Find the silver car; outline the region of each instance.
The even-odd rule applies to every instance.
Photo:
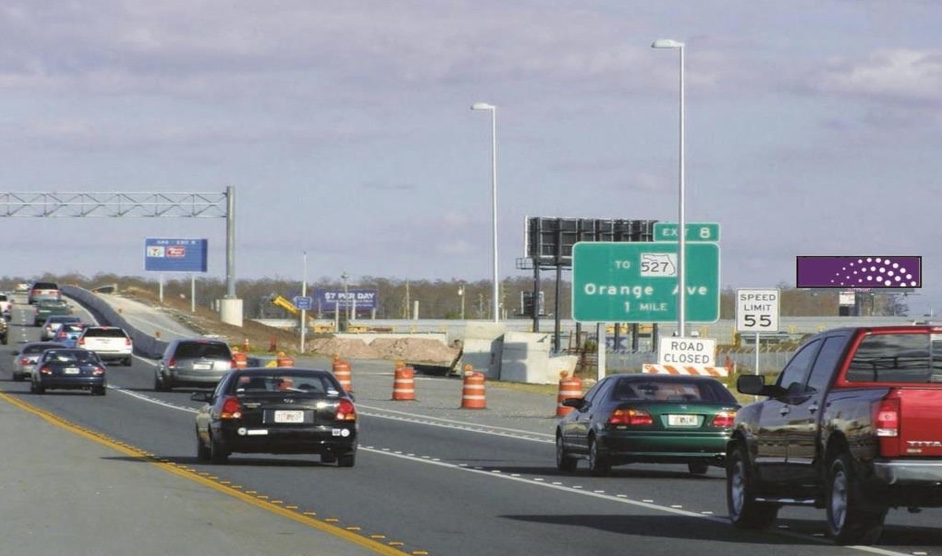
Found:
[[[13,352],[12,377],[14,381],[21,381],[30,378],[33,369],[42,353],[50,349],[63,349],[68,347],[60,343],[45,341],[27,343],[19,350]]]
[[[154,390],[167,391],[177,386],[215,387],[220,379],[233,368],[233,354],[228,344],[223,340],[204,338],[187,338],[172,340],[155,368]]]

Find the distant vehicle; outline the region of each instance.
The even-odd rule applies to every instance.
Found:
[[[4,345],[8,344],[9,330],[9,324],[6,318],[0,318],[0,343],[4,344]]]
[[[192,400],[207,402],[196,414],[197,456],[199,460],[226,463],[231,453],[307,454],[319,454],[322,463],[336,463],[341,467],[354,467],[358,433],[357,414],[352,396],[347,393],[332,373],[325,370],[284,367],[235,369],[223,377],[214,392],[198,392],[191,395]]]
[[[19,350],[13,352],[12,377],[14,381],[22,381],[31,376],[32,369],[41,354],[48,349],[65,348],[65,345],[55,342],[31,342],[26,344]]]
[[[0,314],[4,319],[8,320],[11,318],[12,304],[12,300],[8,294],[4,293],[0,293]]]
[[[224,375],[234,367],[233,354],[229,345],[223,340],[204,338],[180,338],[172,340],[165,350],[155,369],[154,389],[158,391],[167,391],[177,386],[191,386],[214,387]]]
[[[559,420],[556,431],[556,463],[559,470],[569,472],[575,471],[579,459],[587,459],[590,473],[595,476],[608,475],[612,466],[633,463],[663,463],[686,464],[691,474],[705,474],[710,465],[723,466],[726,446],[730,436],[735,416],[740,404],[722,383],[710,377],[643,374],[619,374],[607,376],[595,384],[583,397],[563,400],[563,405],[575,409]]]
[[[63,323],[80,323],[83,321],[79,316],[70,314],[49,315],[42,324],[42,327],[40,335],[40,340],[45,341],[53,340],[57,332],[59,325]]]
[[[61,323],[56,326],[54,337],[52,340],[56,342],[61,343],[66,346],[72,348],[76,347],[77,339],[88,325],[82,322],[68,322],[66,323]]]
[[[132,338],[121,327],[105,326],[89,326],[84,328],[76,341],[76,347],[90,350],[98,354],[100,358],[106,361],[118,361],[125,366],[130,366],[132,362],[133,346]]]
[[[26,293],[30,290],[30,285],[26,283],[20,283],[15,286],[15,291],[18,293]]]
[[[86,390],[95,395],[106,395],[106,386],[105,365],[94,352],[82,349],[57,348],[47,350],[42,353],[31,372],[31,393],[42,394],[48,389],[77,389]]]
[[[58,285],[54,282],[35,282],[30,287],[28,295],[28,304],[34,304],[40,301],[46,300],[51,301],[57,301],[61,300],[61,292]]]
[[[34,326],[41,327],[48,317],[55,315],[71,315],[73,311],[73,306],[64,300],[53,301],[51,300],[41,300],[34,304]]]

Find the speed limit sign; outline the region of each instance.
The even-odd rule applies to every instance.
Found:
[[[736,318],[738,332],[777,332],[779,328],[780,294],[779,289],[740,289],[736,290],[737,305]]]

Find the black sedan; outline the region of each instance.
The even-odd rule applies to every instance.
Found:
[[[107,389],[105,366],[96,353],[85,349],[53,348],[42,352],[31,371],[31,393],[42,394],[48,389],[77,389],[86,390],[96,395],[106,395]]]
[[[563,406],[575,408],[558,422],[556,433],[556,463],[559,470],[569,472],[575,471],[579,459],[587,459],[591,474],[597,476],[608,475],[612,466],[633,463],[666,463],[687,464],[691,474],[705,474],[710,465],[722,466],[735,415],[740,406],[735,398],[721,382],[711,377],[644,374],[619,374],[607,376],[597,383],[581,398],[571,398],[563,401]]]
[[[357,414],[352,396],[348,394],[330,371],[289,367],[265,367],[232,370],[221,379],[213,392],[197,392],[190,397],[194,400],[207,402],[198,412],[196,418],[197,456],[199,460],[226,463],[231,453],[305,454],[319,454],[322,463],[335,463],[342,467],[354,467],[357,447]]]

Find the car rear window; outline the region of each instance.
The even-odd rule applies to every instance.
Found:
[[[85,333],[85,337],[114,337],[125,338],[127,335],[122,328],[88,328]]]
[[[303,395],[338,395],[342,389],[339,384],[335,384],[329,375],[312,375],[308,374],[302,375],[280,372],[274,372],[268,375],[240,376],[234,381],[236,394],[260,394],[271,392],[283,394],[287,392]]]
[[[62,346],[54,345],[33,345],[31,346],[25,346],[23,350],[22,349],[22,354],[27,355],[45,352],[50,349],[54,349]]]
[[[57,283],[48,282],[35,282],[32,287],[33,290],[59,290]]]
[[[613,394],[614,400],[623,401],[641,400],[648,401],[694,402],[737,403],[734,396],[721,384],[710,381],[672,381],[652,379],[642,381],[635,381],[621,380],[616,386]]]
[[[186,358],[208,358],[231,359],[232,355],[228,345],[216,342],[181,342],[177,347],[175,351],[175,357],[179,359]]]

